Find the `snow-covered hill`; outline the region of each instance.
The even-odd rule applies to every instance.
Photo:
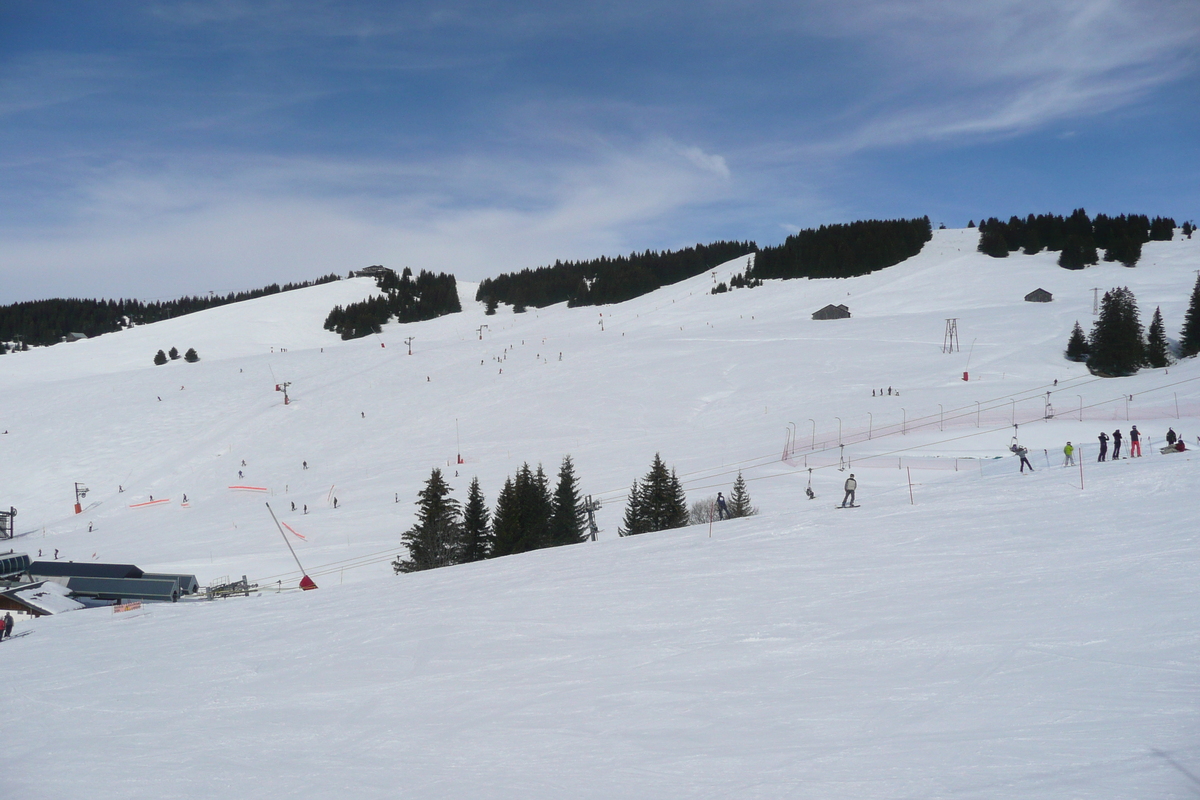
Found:
[[[0,358],[1,504],[17,506],[18,551],[195,573],[203,583],[228,574],[287,588],[299,577],[263,501],[305,538],[292,541],[320,591],[158,607],[133,620],[95,609],[35,622],[33,635],[0,646],[12,714],[0,795],[149,797],[167,789],[374,797],[1184,797],[1200,791],[1196,532],[1189,520],[1200,483],[1190,454],[1095,465],[1095,435],[1135,423],[1157,446],[1169,425],[1195,442],[1200,432],[1200,368],[1194,361],[1124,379],[1098,380],[1060,354],[1074,320],[1091,327],[1094,287],[1131,286],[1147,319],[1157,305],[1176,334],[1200,264],[1200,239],[1148,244],[1136,270],[1108,264],[1073,273],[1055,267],[1053,253],[996,260],[976,254],[975,231],[938,231],[919,257],[876,274],[848,280],[792,281],[712,296],[709,287],[743,268],[742,260],[619,306],[485,314],[462,285],[465,312],[346,343],[320,328],[329,307],[370,295],[374,284],[362,278],[298,290],[89,340]],[[584,491],[602,499],[600,542],[401,577],[389,569],[429,468],[442,466],[459,496],[477,475],[489,500],[524,460],[552,471],[571,453]],[[677,469],[692,500],[726,490],[741,469],[761,516],[627,539],[616,537],[625,492],[658,452]],[[1020,475],[1006,449],[1015,432],[1034,454],[1035,474]],[[859,479],[859,510],[835,510],[847,464]],[[155,351],[196,347],[202,361],[152,366]],[[1087,444],[1083,471],[1059,468],[1064,441]],[[813,321],[810,313],[829,303],[848,305],[851,320]],[[957,319],[961,352],[943,353],[946,319]],[[72,514],[74,481],[90,487],[83,515]],[[1055,294],[1049,305],[1022,302],[1038,286]],[[171,503],[133,509],[152,496]]]

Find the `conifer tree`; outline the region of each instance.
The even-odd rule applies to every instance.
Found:
[[[156,365],[165,365],[168,360],[166,353],[160,349],[154,357],[153,362]]]
[[[1081,362],[1086,361],[1089,353],[1089,346],[1084,333],[1078,321],[1076,321],[1068,342],[1066,350],[1066,358],[1072,361]]]
[[[619,533],[624,536],[643,533],[648,531],[641,509],[641,502],[642,490],[639,482],[636,478],[628,494],[628,499],[621,527]]]
[[[758,513],[758,509],[752,505],[745,481],[740,471],[731,491],[729,507],[729,513],[731,518],[747,517]]]
[[[1090,352],[1087,362],[1089,370],[1095,374],[1107,377],[1133,375],[1145,362],[1145,350],[1143,342],[1143,330],[1139,320],[1135,297],[1127,287],[1119,287],[1106,292],[1101,303],[1100,315],[1093,327],[1089,344]]]
[[[172,346],[168,352],[168,357],[172,360],[179,360],[180,356],[179,352],[176,347]]]
[[[990,225],[981,233],[977,247],[977,251],[996,258],[1003,258],[1008,256],[1010,251],[1006,240],[1001,230],[996,225]]]
[[[1193,356],[1200,352],[1200,276],[1198,276],[1191,297],[1180,336],[1180,355],[1184,357]]]
[[[624,534],[649,532],[681,527],[688,525],[688,511],[686,497],[681,484],[673,470],[669,471],[657,453],[648,472],[639,485],[635,482],[626,511]]]
[[[545,475],[540,465],[535,474],[525,462],[514,479],[507,479],[498,499],[493,519],[493,557],[529,551],[547,546],[549,542],[549,526],[552,504]]]
[[[1163,368],[1169,366],[1170,359],[1160,307],[1157,306],[1147,333],[1146,362],[1151,368]]]
[[[1089,239],[1079,235],[1072,234],[1067,236],[1058,260],[1058,266],[1068,269],[1082,269],[1087,266],[1098,263],[1098,254],[1094,243]]]
[[[463,564],[486,559],[490,554],[492,543],[492,532],[490,526],[490,514],[477,477],[472,479],[463,512],[463,533],[460,560]]]
[[[549,527],[549,545],[554,546],[579,543],[585,540],[586,519],[578,489],[578,484],[571,457],[567,454],[564,458],[558,474],[558,483],[554,494],[552,512]]]
[[[425,570],[457,563],[462,541],[462,526],[458,503],[450,495],[450,487],[445,483],[440,469],[434,468],[425,486],[418,494],[418,522],[402,535],[402,541],[408,546],[409,558],[403,560],[399,558],[391,563],[396,574]]]
[[[194,363],[200,360],[199,356],[194,348],[189,348],[186,352],[184,356],[185,361],[189,363]]]

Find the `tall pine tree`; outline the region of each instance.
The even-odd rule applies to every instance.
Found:
[[[1119,287],[1106,292],[1101,303],[1100,315],[1093,327],[1090,342],[1090,353],[1086,364],[1092,373],[1106,377],[1112,377],[1132,375],[1145,363],[1145,351],[1143,341],[1143,333],[1134,296],[1127,287]]]
[[[492,544],[492,533],[490,525],[490,514],[477,477],[472,479],[463,511],[463,533],[460,560],[463,564],[485,559],[490,555]]]
[[[492,550],[493,557],[529,551],[547,546],[549,542],[549,528],[552,505],[547,479],[540,464],[535,474],[525,462],[514,479],[508,479],[498,498],[493,520],[494,540]]]
[[[618,532],[623,536],[643,533],[649,531],[641,511],[641,498],[642,490],[639,482],[636,478],[629,492],[621,528]]]
[[[673,470],[668,470],[660,455],[656,454],[649,471],[639,484],[635,482],[626,510],[626,517],[623,533],[627,535],[682,527],[688,524],[688,513],[686,497],[681,484]]]
[[[1086,361],[1089,353],[1089,346],[1085,335],[1078,321],[1076,321],[1068,342],[1066,350],[1066,358],[1071,361],[1080,362]]]
[[[579,543],[585,540],[586,519],[578,489],[578,485],[571,457],[567,454],[564,458],[558,474],[558,483],[554,494],[552,511],[549,527],[549,545],[554,546]]]
[[[747,517],[758,513],[758,509],[752,505],[745,481],[740,471],[731,491],[729,507],[729,513],[731,518]]]
[[[408,548],[410,556],[406,559],[398,559],[392,562],[395,572],[404,573],[430,569],[457,563],[461,547],[462,528],[458,504],[450,495],[450,487],[445,483],[440,469],[434,468],[425,486],[418,494],[418,522],[401,536]]]
[[[1167,342],[1160,307],[1157,306],[1147,333],[1146,362],[1151,368],[1163,368],[1169,366],[1170,360]]]
[[[1193,356],[1200,352],[1200,276],[1198,276],[1185,317],[1184,323],[1180,337],[1180,355],[1184,357]]]

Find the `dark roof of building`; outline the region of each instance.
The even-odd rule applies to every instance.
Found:
[[[41,578],[64,577],[127,578],[139,578],[143,577],[143,571],[133,565],[62,561],[36,561],[29,566],[28,573],[32,576]]]
[[[1041,288],[1038,288],[1028,294],[1024,298],[1025,301],[1034,302],[1048,302],[1052,301],[1053,297],[1051,293]]]
[[[847,318],[851,317],[848,307],[840,304],[836,305],[830,304],[812,314],[812,319],[830,319]]]

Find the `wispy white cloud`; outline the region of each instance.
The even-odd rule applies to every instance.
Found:
[[[627,241],[627,229],[721,197],[728,191],[728,171],[720,157],[663,140],[628,151],[595,152],[589,160],[549,166],[517,162],[467,160],[414,164],[303,159],[239,163],[229,161],[149,172],[112,168],[96,174],[79,208],[57,228],[36,231],[0,230],[6,245],[0,273],[9,296],[0,302],[29,296],[31,275],[39,294],[155,297],[236,288],[354,268],[373,263],[451,271],[466,281],[567,258],[624,252],[646,244]]]
[[[817,24],[828,34],[858,41],[865,56],[880,72],[880,81],[859,98],[853,123],[817,145],[823,151],[850,151],[915,143],[1023,133],[1056,122],[1102,113],[1134,102],[1145,94],[1195,70],[1200,46],[1200,4],[1186,0],[1147,2],[1132,0],[982,0],[966,3],[941,0],[891,0],[886,3],[842,0],[820,4]]]

